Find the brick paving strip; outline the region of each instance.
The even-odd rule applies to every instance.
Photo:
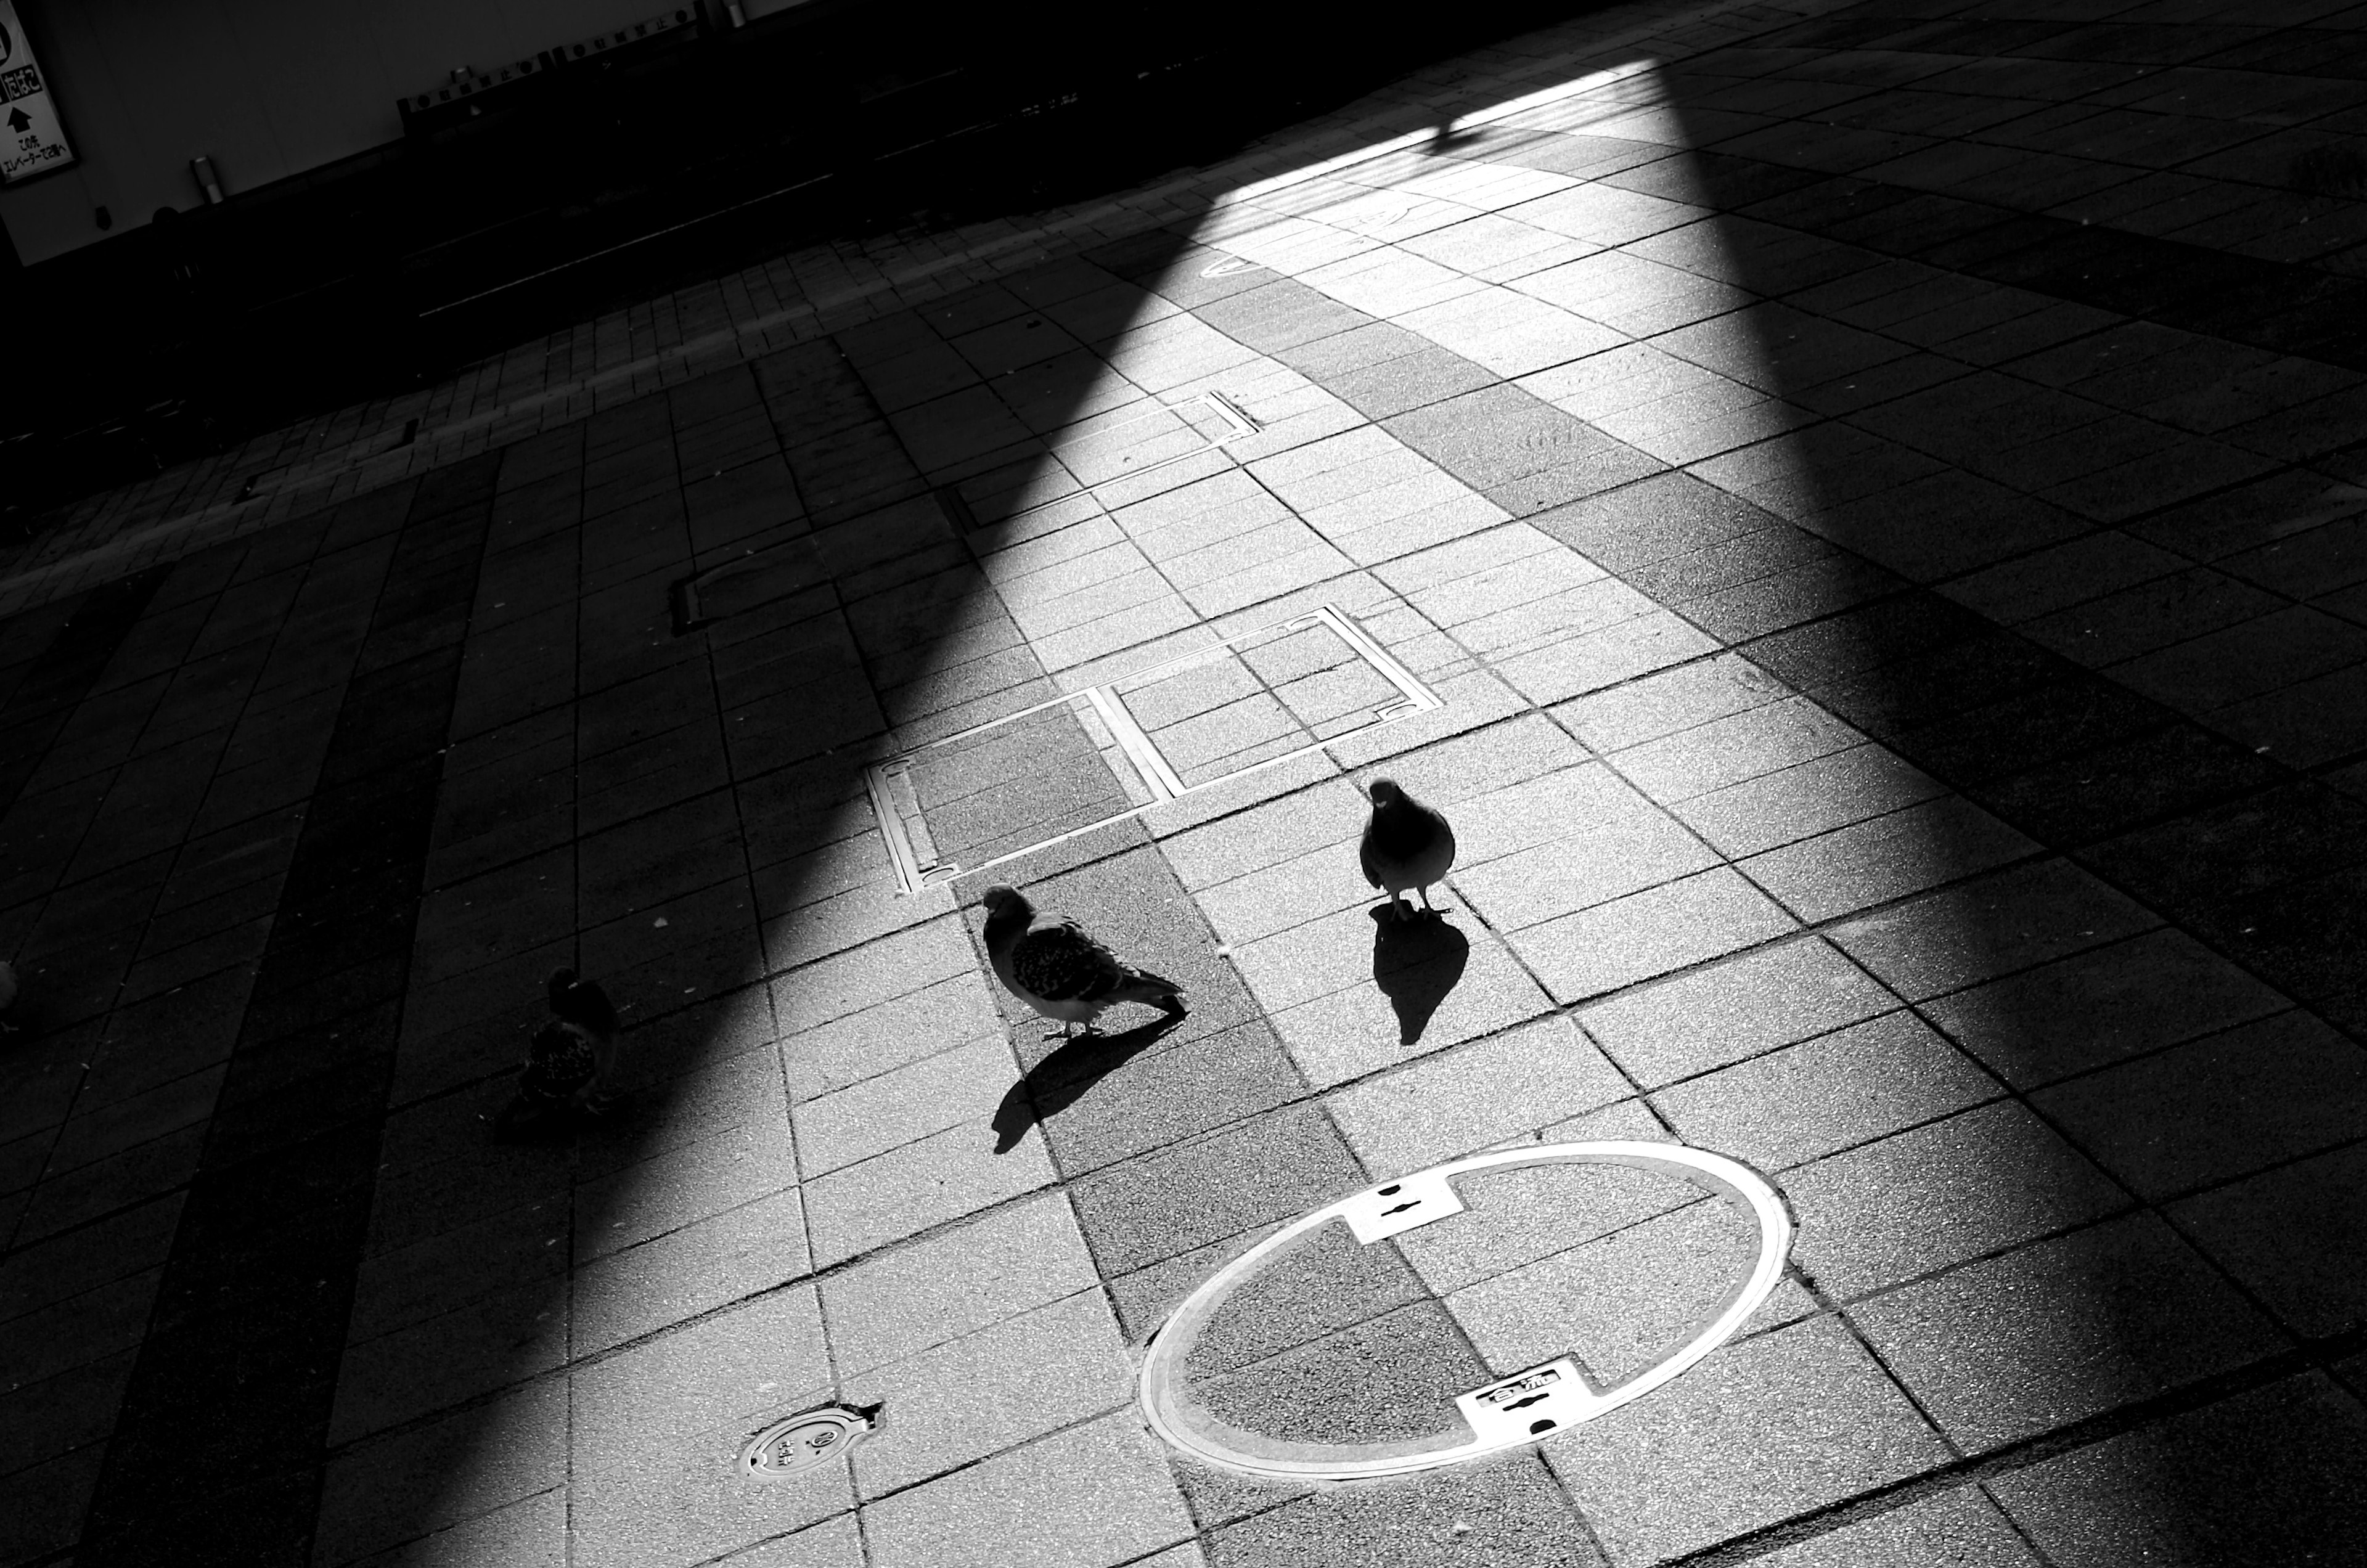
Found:
[[[176,1354],[172,1314],[217,1254],[198,1242],[243,1171],[320,1146],[354,1179],[312,1212],[343,1243],[298,1256],[267,1226],[241,1274],[313,1337],[243,1321],[205,1340],[306,1350],[261,1378],[289,1448],[220,1426],[196,1472],[290,1500],[237,1520],[327,1564],[402,1549],[468,1562],[1184,1564],[2123,1560],[2143,1550],[2305,1561],[2367,1523],[2357,1203],[2367,1096],[2356,984],[2360,720],[2325,689],[2361,666],[2339,576],[2350,350],[2278,316],[2172,318],[2190,302],[2090,294],[2092,241],[1972,204],[1915,209],[1964,250],[1929,250],[1889,193],[1685,148],[1741,94],[1816,96],[1756,41],[1663,71],[1682,127],[1637,82],[1245,195],[1215,213],[623,403],[407,488],[182,559],[128,632],[8,813],[9,938],[40,961],[42,1036],[9,1066],[11,1255],[0,1266],[12,1560],[96,1559],[176,1495],[139,1489],[219,1369]],[[1666,1391],[1535,1452],[1384,1489],[1297,1495],[1171,1464],[1131,1418],[1128,1351],[1187,1289],[1264,1227],[1362,1183],[1503,1139],[1680,1135],[1773,1171],[1804,1225],[1793,1276],[1744,1337]],[[1188,987],[1194,1017],[1160,1040],[1055,1050],[982,975],[972,879],[898,897],[854,765],[1326,601],[1348,607],[1448,705],[1016,867],[1035,897]],[[1569,1348],[1615,1372],[1722,1281],[1731,1236],[1650,1187],[1508,1184],[1471,1195],[1478,1218],[1371,1248],[1324,1247],[1263,1285],[1197,1371],[1218,1414],[1285,1436],[1421,1436],[1449,1393]],[[543,973],[569,960],[629,1003],[633,1109],[562,1147],[487,1143]],[[1383,762],[1454,816],[1466,845],[1432,964],[1458,983],[1412,1002],[1353,868],[1361,778]],[[348,751],[385,744],[436,781],[427,841],[388,837],[390,893],[339,930],[309,929]],[[1263,433],[1081,501],[1045,439],[1080,417],[1208,389],[1255,412]],[[379,589],[399,547],[450,531],[475,592],[391,649],[455,684],[379,733]],[[882,1438],[794,1488],[742,1484],[729,1461],[749,1431],[829,1392],[889,1404]],[[301,1011],[377,1028],[284,1089],[264,1046]],[[1914,23],[1920,49],[2041,46],[2073,25]],[[1182,716],[1161,735],[1219,760],[1256,734],[1250,703]],[[721,619],[671,636],[668,584],[730,561]],[[28,671],[72,610],[9,622],[10,669]],[[2338,627],[2283,657],[2300,613]],[[2288,540],[2304,567],[2241,564]]]
[[[330,1416],[368,1218],[424,869],[478,564],[491,514],[493,460],[442,469],[422,487],[399,534],[298,835],[163,1270],[155,1309],[128,1385],[77,1554],[90,1562],[297,1562],[311,1536]]]

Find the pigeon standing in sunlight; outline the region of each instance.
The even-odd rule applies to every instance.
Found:
[[[1090,1033],[1096,1018],[1109,1007],[1125,1001],[1160,1007],[1172,1021],[1186,1015],[1180,987],[1159,976],[1129,966],[1070,920],[1031,929],[1036,911],[1015,889],[999,886],[986,889],[980,900],[988,914],[983,939],[995,976],[1007,989],[1044,1017],[1061,1023],[1064,1038],[1072,1025],[1082,1023]]]
[[[1368,885],[1387,891],[1393,918],[1405,919],[1401,894],[1410,888],[1418,894],[1426,911],[1435,913],[1427,897],[1426,886],[1442,879],[1454,863],[1456,849],[1454,832],[1444,816],[1414,800],[1391,780],[1376,777],[1368,787],[1373,807],[1360,842],[1360,863]]]
[[[505,1134],[572,1111],[597,1116],[608,1109],[613,1100],[604,1088],[613,1066],[619,1020],[614,1006],[597,983],[579,978],[572,968],[561,967],[552,973],[546,987],[552,1018],[533,1034],[516,1097],[496,1121],[496,1131]]]

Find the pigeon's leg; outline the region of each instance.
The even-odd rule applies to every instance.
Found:
[[[1426,887],[1416,889],[1421,899],[1425,912],[1435,914],[1437,911],[1427,897]]]

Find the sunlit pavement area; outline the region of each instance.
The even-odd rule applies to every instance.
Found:
[[[263,526],[146,529],[138,554],[19,562],[0,637],[0,944],[24,983],[0,1052],[0,1562],[1043,1565],[2340,1563],[2367,1538],[2367,805],[2366,7],[1873,3],[1608,12],[1457,63],[1435,125],[1294,158],[1113,239],[1065,231],[986,281],[538,411],[537,434],[464,444]],[[1145,1427],[1133,1371],[1167,1311],[1274,1226],[1365,1186],[1493,1145],[1604,1138],[1686,1142],[1765,1171],[1800,1226],[1784,1281],[1741,1335],[1649,1397],[1503,1458],[1313,1492],[1201,1469]],[[1195,1397],[1233,1427],[1306,1443],[1455,1440],[1455,1395],[1566,1354],[1605,1381],[1656,1361],[1749,1267],[1752,1226],[1659,1178],[1563,1168],[1467,1181],[1467,1213],[1365,1247],[1341,1230],[1237,1299],[1195,1355]],[[900,891],[866,766],[1331,605],[1441,700],[1383,724],[1349,700],[1353,659],[1250,658],[1129,699],[1192,789],[1131,818],[912,895]],[[1064,1047],[987,972],[976,895],[1001,880],[1186,988],[1186,1022]],[[1125,808],[1123,769],[1059,708],[915,808],[940,852],[971,865]],[[625,1011],[620,1108],[571,1133],[495,1141],[547,973],[594,975]],[[1356,868],[1365,781],[1387,774],[1448,813],[1462,847],[1435,921],[1388,924]],[[885,1410],[852,1456],[770,1483],[738,1467],[751,1435],[830,1399]]]

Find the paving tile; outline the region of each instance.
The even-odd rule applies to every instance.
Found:
[[[1039,1125],[1060,1169],[1070,1178],[1298,1100],[1306,1094],[1304,1079],[1269,1025],[1256,1020],[1223,1029],[1166,1031],[1154,1024],[1132,1033],[1073,1042],[1042,1059],[1004,1095],[993,1117],[999,1148],[1020,1136],[1028,1125]]]
[[[1832,753],[1686,800],[1673,807],[1674,815],[1724,854],[1740,858],[1906,808],[1942,793],[1942,786],[1885,748],[1868,744]]]
[[[740,1478],[735,1459],[742,1443],[773,1421],[830,1397],[832,1380],[813,1292],[805,1287],[774,1293],[573,1371],[566,1436],[572,1523],[579,1537],[577,1550],[602,1562],[688,1563],[775,1537],[849,1509],[854,1500],[844,1462],[832,1464],[791,1487],[753,1487]]]
[[[1999,1093],[1997,1082],[1911,1014],[1895,1011],[1662,1089],[1651,1102],[1688,1143],[1735,1156],[1764,1169],[1781,1169],[1967,1108]]]
[[[1863,739],[1823,709],[1806,698],[1795,697],[1751,707],[1730,716],[1719,716],[1666,737],[1622,750],[1614,759],[1619,771],[1647,795],[1664,803],[1676,803],[1853,745]]]
[[[566,1360],[569,1325],[565,1292],[552,1281],[539,1280],[488,1294],[456,1310],[347,1347],[339,1368],[337,1398],[330,1422],[331,1441],[341,1443],[436,1412],[553,1371]]]
[[[1829,943],[1816,937],[1774,942],[1585,1006],[1577,1017],[1629,1076],[1649,1089],[1770,1049],[1872,1017],[1894,1005],[1889,994]]]
[[[1992,1250],[2057,1231],[2129,1206],[2120,1189],[2054,1132],[2017,1103],[2004,1102],[1978,1108],[1827,1157],[1787,1174],[1784,1188],[1801,1226],[1793,1255],[1825,1292],[1843,1299]]]
[[[2033,1088],[2279,1010],[2282,998],[2180,931],[2165,928],[2078,953],[1928,1002],[1925,1016],[2017,1088]]]
[[[863,1568],[865,1560],[860,1530],[851,1512],[742,1550],[729,1560],[738,1568]]]
[[[1380,1074],[1327,1098],[1327,1104],[1344,1138],[1371,1169],[1380,1173],[1405,1173],[1550,1125],[1628,1095],[1628,1084],[1599,1050],[1565,1019],[1548,1018],[1497,1035],[1430,1054],[1413,1064]]]
[[[14,1387],[0,1396],[0,1475],[23,1471],[102,1439],[111,1433],[136,1353],[129,1350],[79,1366],[32,1383]]]
[[[1054,1193],[1017,1202],[826,1277],[821,1286],[835,1363],[849,1373],[863,1371],[1026,1312],[1090,1286],[1096,1278],[1066,1199]]]
[[[847,1397],[861,1404],[887,1404],[891,1428],[882,1440],[855,1450],[854,1464],[861,1495],[875,1499],[1047,1432],[1128,1403],[1135,1381],[1107,1302],[1099,1290],[1087,1290],[901,1360],[878,1366],[850,1380]]]
[[[938,1055],[951,1043],[999,1031],[1002,1022],[984,978],[973,967],[899,996],[789,1033],[781,1049],[791,1100],[800,1102]]]
[[[1947,1450],[1858,1343],[1835,1321],[1824,1317],[1728,1347],[1656,1394],[1555,1438],[1542,1450],[1614,1563],[1648,1563],[1679,1555],[1943,1462]]]
[[[795,1186],[798,1165],[776,1104],[768,1107],[758,1100],[745,1123],[653,1152],[651,1158],[622,1166],[606,1178],[581,1181],[576,1190],[573,1254],[577,1264],[643,1243]]]
[[[1618,1166],[1578,1163],[1523,1167],[1478,1172],[1460,1178],[1455,1188],[1466,1205],[1464,1213],[1401,1235],[1397,1244],[1410,1264],[1435,1292],[1452,1292],[1700,1201],[1701,1189],[1672,1177]],[[1546,1131],[1546,1142],[1674,1141],[1634,1100],[1614,1104]]]
[[[2286,1012],[2056,1085],[2034,1095],[2032,1101],[2106,1168],[2148,1199],[2192,1190],[2367,1135],[2367,1051],[2305,1012]]]
[[[2034,1568],[2040,1562],[2004,1514],[1977,1488],[1967,1487],[1938,1494],[1769,1553],[1760,1559],[1773,1568],[1881,1568],[1886,1564],[1913,1561],[1943,1562],[1967,1568]]]
[[[1804,920],[1821,921],[1961,878],[2033,853],[2039,846],[1962,798],[1951,795],[1738,862],[1738,866]]]
[[[1318,1493],[1217,1530],[1209,1539],[1207,1561],[1217,1568],[1342,1568],[1365,1563],[1485,1565],[1489,1568],[1589,1568],[1603,1561],[1591,1543],[1585,1526],[1534,1456],[1523,1453],[1411,1477],[1383,1489],[1342,1489]]]
[[[1496,1375],[1507,1375],[1572,1354],[1599,1387],[1609,1388],[1641,1374],[1685,1344],[1723,1311],[1734,1288],[1749,1275],[1760,1251],[1759,1229],[1746,1212],[1713,1198],[1693,1202],[1462,1289],[1447,1298],[1448,1306]],[[1816,1303],[1795,1283],[1785,1280],[1739,1331],[1745,1337],[1816,1312]]]
[[[1206,1136],[1093,1173],[1069,1188],[1081,1227],[1104,1278],[1123,1274],[1274,1220],[1286,1219],[1346,1195],[1365,1184],[1367,1176],[1323,1113],[1311,1104],[1283,1108]]]
[[[1445,1309],[1435,1301],[1419,1300],[1283,1350],[1263,1359],[1190,1381],[1186,1393],[1195,1415],[1218,1428],[1250,1434],[1260,1447],[1308,1444],[1344,1447],[1426,1441],[1444,1447],[1460,1439],[1464,1427],[1454,1397],[1487,1383],[1489,1374]]]
[[[1048,1568],[1098,1568],[1135,1560],[1187,1537],[1193,1530],[1161,1456],[1130,1413],[1121,1413],[1036,1441],[874,1504],[865,1511],[865,1541],[874,1568],[987,1568],[1008,1562],[1009,1541],[1025,1538],[1033,1561]]]
[[[1909,1000],[1919,1000],[2135,933],[2158,923],[2149,913],[2067,862],[2053,860],[1996,873],[1841,923],[1830,934],[1837,945]]]
[[[1499,931],[1515,931],[1717,866],[1719,858],[1678,823],[1608,776],[1607,770],[1585,767],[1520,786],[1528,824],[1506,819],[1516,815],[1493,797],[1474,805],[1482,818],[1468,863],[1455,874],[1456,890]],[[1509,839],[1542,832],[1556,835],[1484,862],[1479,858]]]
[[[2255,1294],[2293,1333],[2312,1338],[2353,1329],[2367,1313],[2361,1258],[2367,1254],[2367,1229],[2360,1225],[2357,1195],[2367,1178],[2367,1146],[2354,1145],[2280,1167],[2183,1201],[2167,1211],[2182,1232]]]
[[[798,1104],[794,1112],[799,1168],[814,1177],[991,1113],[1002,1096],[1012,1067],[1010,1047],[997,1033]]]
[[[583,1265],[573,1274],[572,1343],[576,1355],[609,1348],[805,1274],[808,1269],[805,1213],[798,1190],[788,1189]]]
[[[1579,1001],[1780,936],[1795,928],[1793,919],[1731,870],[1720,868],[1674,881],[1514,933],[1510,940],[1515,951],[1559,1001]]]
[[[170,1251],[186,1195],[175,1192],[84,1227],[12,1252],[0,1266],[0,1321],[17,1318],[162,1264]]]
[[[1855,1306],[1850,1311],[1890,1368],[1954,1442],[1975,1453],[2030,1437],[2272,1354],[2286,1344],[2270,1323],[2159,1220],[2137,1213],[1964,1266]]]
[[[981,1121],[965,1123],[836,1170],[810,1184],[805,1194],[816,1264],[824,1268],[1053,1182],[1055,1176],[1039,1138],[1026,1137],[1009,1152],[998,1155],[989,1124]]]
[[[96,1485],[106,1450],[96,1443],[0,1479],[0,1497],[6,1505],[0,1514],[0,1549],[17,1562],[32,1562],[74,1546],[80,1539],[83,1513]]]
[[[2367,1410],[2319,1373],[2306,1373],[2052,1459],[1994,1483],[1993,1495],[2049,1561],[2079,1568],[2137,1560],[2199,1565],[2258,1551],[2275,1561],[2339,1560],[2367,1520],[2367,1495],[2349,1457],[2367,1436]]]
[[[563,1483],[567,1476],[567,1392],[563,1382],[546,1380],[438,1420],[355,1445],[330,1460],[323,1483],[315,1561],[345,1563],[446,1525],[477,1517]],[[449,1461],[456,1450],[482,1456],[482,1461],[455,1468]]]
[[[784,1035],[835,1021],[879,1003],[897,1000],[971,968],[976,960],[958,920],[941,919],[791,971],[774,981],[776,1014]]]
[[[1483,934],[1477,945],[1462,931],[1470,921],[1450,895],[1436,897],[1444,919],[1393,926],[1376,910],[1373,914],[1373,986],[1353,986],[1274,1015],[1274,1026],[1307,1079],[1320,1089],[1403,1060],[1414,1049],[1441,1049],[1537,1016],[1553,1003],[1503,946]]]
[[[468,1564],[490,1561],[518,1563],[523,1568],[563,1568],[567,1559],[567,1499],[563,1488],[554,1488],[406,1541],[401,1546],[357,1560],[372,1568],[465,1568]]]

